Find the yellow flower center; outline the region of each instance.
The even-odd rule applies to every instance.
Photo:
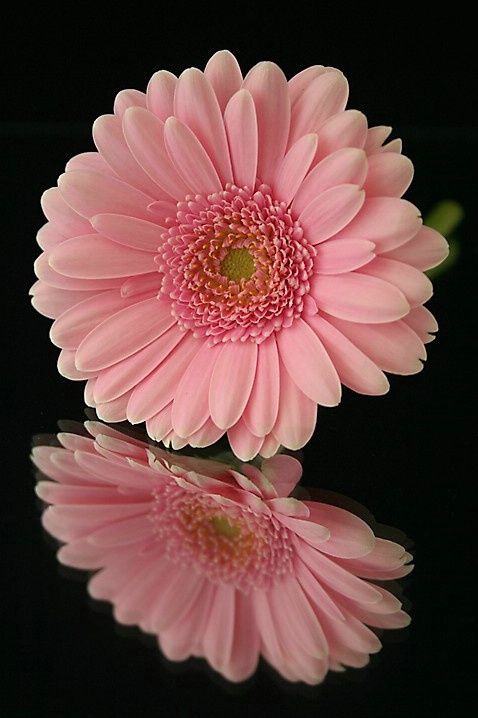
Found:
[[[235,282],[239,282],[243,279],[247,280],[251,278],[255,270],[254,260],[247,248],[233,248],[228,253],[222,262],[220,267],[222,275]]]

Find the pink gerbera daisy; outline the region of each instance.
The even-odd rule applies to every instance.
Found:
[[[190,67],[178,78],[163,70],[152,76],[146,93],[125,89],[116,97],[114,113],[97,119],[92,131],[98,150],[73,157],[55,188],[46,191],[41,202],[48,221],[37,236],[43,250],[34,267],[39,280],[32,289],[34,307],[54,320],[50,339],[61,348],[59,371],[70,379],[87,379],[86,400],[105,421],[145,422],[150,436],[174,447],[210,445],[227,431],[232,448],[241,459],[274,455],[280,444],[295,450],[306,443],[315,428],[317,405],[334,406],[340,402],[342,384],[362,394],[379,395],[389,391],[385,372],[409,375],[420,371],[436,322],[424,306],[433,289],[423,271],[442,262],[448,245],[436,231],[422,226],[419,210],[401,197],[411,182],[414,167],[401,153],[401,140],[387,142],[390,127],[368,127],[363,113],[345,109],[349,87],[343,73],[331,67],[312,66],[287,81],[279,66],[261,61],[243,78],[236,59],[224,50],[211,57],[204,72]]]
[[[289,497],[302,473],[298,460],[282,454],[263,461],[260,469],[248,464],[233,469],[231,464],[171,454],[123,435],[97,422],[86,422],[92,438],[64,432],[57,436],[64,448],[43,445],[33,449],[33,461],[52,481],[39,481],[37,495],[52,505],[43,513],[44,528],[65,544],[58,552],[60,562],[76,568],[97,570],[87,586],[92,597],[113,603],[116,620],[156,635],[163,653],[171,660],[182,660],[192,655],[206,658],[213,668],[232,681],[242,681],[254,673],[260,654],[288,680],[317,684],[332,670],[364,666],[382,644],[369,626],[396,629],[407,625],[410,619],[395,596],[370,580],[396,579],[410,572],[410,555],[399,544],[375,537],[369,526],[356,516],[336,506]]]

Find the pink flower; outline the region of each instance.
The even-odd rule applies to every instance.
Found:
[[[382,644],[368,627],[401,628],[410,622],[399,601],[386,590],[370,581],[399,578],[411,571],[410,556],[399,544],[375,537],[368,525],[348,511],[322,503],[287,498],[301,476],[300,462],[283,454],[263,461],[262,466],[242,465],[238,471],[225,463],[171,454],[130,438],[97,422],[87,422],[86,427],[94,439],[67,433],[57,435],[64,448],[41,446],[33,449],[33,461],[52,481],[39,481],[36,494],[52,505],[43,514],[44,528],[65,544],[58,552],[59,561],[69,566],[97,571],[87,587],[92,597],[113,603],[116,620],[157,635],[161,649],[170,660],[179,661],[191,655],[204,657],[212,667],[234,682],[244,680],[255,671],[260,654],[287,679],[313,684],[321,682],[329,670],[341,671],[346,666],[363,667]]]
[[[146,93],[125,89],[116,97],[114,113],[97,119],[92,130],[98,152],[83,153],[70,160],[57,186],[45,192],[41,201],[48,220],[37,236],[43,250],[34,267],[39,280],[32,289],[34,307],[54,321],[50,339],[61,348],[59,371],[69,379],[87,379],[85,399],[105,421],[145,422],[150,436],[174,447],[210,445],[227,431],[232,448],[241,459],[274,455],[280,444],[295,450],[307,442],[315,428],[317,405],[336,406],[341,400],[341,383],[362,394],[382,395],[390,388],[384,372],[409,375],[420,371],[436,322],[424,305],[433,289],[423,271],[440,263],[448,251],[445,240],[433,230],[422,226],[419,210],[401,197],[411,182],[414,167],[401,153],[401,140],[386,143],[390,127],[368,127],[363,113],[346,109],[348,86],[344,75],[334,68],[311,66],[288,81],[277,65],[261,61],[243,78],[235,58],[226,50],[213,55],[203,72],[191,67],[178,78],[163,70],[152,76]]]

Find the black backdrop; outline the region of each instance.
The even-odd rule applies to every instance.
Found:
[[[475,620],[471,589],[475,521],[466,512],[475,484],[471,455],[477,440],[473,399],[475,368],[473,326],[476,279],[476,203],[472,175],[477,143],[472,114],[473,73],[464,23],[456,6],[448,18],[422,18],[398,8],[335,10],[292,3],[289,9],[238,7],[229,3],[214,8],[156,4],[146,12],[131,5],[127,15],[84,5],[32,12],[17,4],[2,28],[3,113],[0,134],[4,172],[2,282],[7,291],[3,304],[4,334],[7,362],[2,381],[4,416],[2,554],[7,561],[2,646],[7,660],[5,716],[200,715],[350,715],[351,711],[368,716],[463,714],[464,693],[472,678],[468,652]],[[83,419],[82,387],[56,374],[57,351],[48,341],[49,322],[31,310],[26,294],[34,279],[31,266],[39,251],[33,237],[43,221],[39,203],[40,192],[54,184],[69,156],[93,148],[89,126],[96,116],[110,111],[115,93],[126,86],[144,89],[152,72],[163,67],[177,73],[189,65],[203,66],[214,50],[231,48],[245,70],[260,59],[275,59],[289,76],[312,63],[328,64],[343,68],[351,84],[350,106],[366,111],[371,124],[394,124],[416,166],[415,181],[407,196],[425,212],[438,200],[449,197],[462,202],[467,216],[460,230],[461,256],[454,268],[436,281],[436,293],[430,304],[442,328],[431,348],[425,372],[413,377],[391,379],[391,393],[378,400],[346,393],[339,409],[321,411],[315,436],[304,451],[304,483],[344,493],[366,505],[380,521],[402,528],[415,542],[417,568],[405,585],[414,621],[408,630],[386,638],[383,651],[362,671],[350,671],[312,691],[282,684],[264,666],[247,685],[231,688],[209,674],[199,662],[177,667],[162,661],[154,644],[119,630],[109,615],[90,608],[84,583],[63,575],[41,530],[28,454],[32,434],[55,431],[58,418]]]

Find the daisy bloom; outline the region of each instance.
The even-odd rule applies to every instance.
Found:
[[[85,399],[105,421],[145,422],[149,436],[175,448],[209,446],[226,432],[233,450],[240,459],[273,455],[281,444],[293,450],[304,446],[314,430],[318,405],[335,407],[340,401],[342,384],[362,394],[381,395],[389,390],[386,372],[404,375],[419,372],[436,322],[424,305],[433,289],[423,271],[440,263],[447,254],[447,242],[435,231],[422,225],[419,209],[401,197],[412,180],[413,164],[401,154],[401,140],[387,141],[391,127],[368,127],[366,117],[359,110],[345,110],[349,86],[341,71],[319,65],[307,68],[289,81],[273,62],[260,62],[243,78],[235,57],[225,50],[212,56],[203,72],[190,67],[177,78],[167,70],[154,73],[145,93],[128,89],[117,94],[113,113],[96,119],[92,133],[98,151],[72,157],[56,186],[43,193],[42,206],[48,221],[37,234],[43,252],[34,265],[38,280],[31,290],[36,310],[55,320],[49,336],[60,349],[59,372],[70,379],[87,380]]]
[[[157,636],[162,653],[175,662],[193,656],[204,657],[214,669],[231,681],[243,681],[254,673],[261,655],[287,680],[318,684],[330,670],[364,666],[382,644],[370,627],[401,628],[410,622],[397,597],[373,582],[402,577],[411,570],[411,557],[400,544],[375,537],[369,526],[350,512],[324,503],[298,500],[289,496],[302,474],[298,460],[283,454],[264,460],[260,468],[244,464],[235,469],[228,463],[176,455],[134,440],[98,422],[87,422],[89,437],[68,433],[58,434],[62,447],[40,446],[33,450],[33,463],[51,480],[38,482],[37,495],[51,505],[42,515],[45,529],[64,544],[57,556],[67,566],[96,571],[87,587],[92,597],[113,603],[115,620]]]

